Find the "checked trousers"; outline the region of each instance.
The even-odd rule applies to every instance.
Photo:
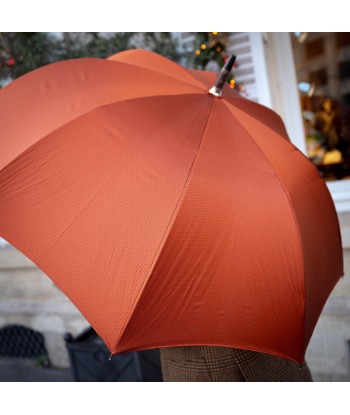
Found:
[[[266,354],[246,350],[212,346],[182,346],[161,349],[161,360],[163,376],[164,381],[171,382],[211,382],[215,381],[220,382],[280,382],[284,381],[289,382],[312,382],[312,377],[310,371],[306,363],[300,364],[289,360]]]

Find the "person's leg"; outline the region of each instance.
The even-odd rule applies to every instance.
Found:
[[[270,382],[281,382],[285,381],[290,382],[312,382],[312,376],[306,361],[301,365],[293,361],[274,356],[268,354],[233,348],[236,362],[245,380],[245,381]]]
[[[194,382],[229,381],[244,381],[232,352],[231,348],[208,346],[191,346],[185,347],[181,346],[161,349],[161,360],[163,376],[164,381],[171,382],[177,382],[181,381]]]
[[[292,361],[267,354],[244,350],[223,347],[207,346],[189,346],[187,347],[174,347],[161,349],[161,358],[163,377],[164,381],[251,381],[260,382],[289,381],[293,382],[298,381],[307,382],[312,381],[311,374],[306,362],[302,365]]]

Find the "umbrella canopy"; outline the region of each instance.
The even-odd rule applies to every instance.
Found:
[[[107,60],[79,59],[52,64],[21,77],[0,91],[0,235],[29,258],[48,275],[78,308],[102,338],[112,353],[149,348],[183,345],[216,345],[254,350],[301,361],[325,301],[343,272],[341,241],[337,216],[328,190],[317,170],[289,140],[280,116],[226,88],[220,98],[207,93],[216,76],[211,73],[189,70],[151,52],[134,50],[120,53]]]

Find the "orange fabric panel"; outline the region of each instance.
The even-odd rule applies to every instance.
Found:
[[[230,114],[222,100],[215,100],[197,158],[192,169],[187,189],[174,223],[149,281],[121,340],[115,351],[124,351],[144,346],[155,347],[162,345],[196,344],[221,345],[254,350],[258,350],[299,359],[304,340],[300,328],[304,319],[304,287],[301,251],[293,214],[284,190],[272,167],[249,134]]]
[[[316,168],[302,153],[291,144],[281,139],[279,135],[269,131],[265,124],[253,117],[241,111],[236,106],[229,106],[230,111],[245,128],[254,139],[280,179],[290,202],[291,209],[294,213],[302,250],[302,258],[305,275],[304,277],[306,309],[305,316],[305,340],[303,352],[305,351],[325,302],[338,279],[344,274],[343,265],[341,240],[338,220],[329,191]]]
[[[211,105],[207,95],[146,98],[113,104],[99,108],[58,129],[18,158],[0,173],[1,190],[0,195],[0,232],[3,237],[29,257],[54,281],[82,312],[108,345],[112,349],[150,270],[184,187],[205,127]],[[160,122],[154,123],[156,117]]]
[[[195,76],[193,76],[192,71],[189,70],[168,59],[148,50],[138,49],[133,49],[120,52],[108,58],[108,60],[124,63],[156,72],[161,76],[165,75],[171,77],[171,78],[196,87],[201,89],[206,92],[208,86]]]
[[[209,90],[213,85],[216,80],[218,74],[216,72],[212,72],[199,70],[190,70],[191,74],[200,81],[206,86],[206,90]]]
[[[279,115],[270,109],[250,100],[242,98],[236,91],[224,91],[224,96],[226,104],[230,104],[235,108],[237,108],[249,115],[249,120],[253,121],[255,120],[260,121],[263,125],[268,127],[279,136],[284,137],[287,141],[291,141],[281,118]],[[269,133],[265,129],[266,136],[267,138]]]
[[[127,99],[131,99],[151,95],[175,95],[191,93],[198,93],[198,88],[161,74],[139,67],[122,63],[92,58],[84,58],[75,60],[56,63],[36,70],[18,79],[1,90],[0,112],[1,116],[0,133],[1,137],[0,170],[16,157],[56,129],[82,115],[98,107]]]

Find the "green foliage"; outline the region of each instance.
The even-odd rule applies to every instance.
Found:
[[[209,61],[213,61],[217,62],[220,68],[223,66],[225,57],[227,56],[226,49],[227,37],[227,33],[207,32],[197,32],[195,35],[195,39],[194,44],[195,50],[194,65],[196,68],[204,70]]]
[[[35,365],[36,367],[47,368],[49,368],[51,365],[50,361],[48,357],[48,355],[40,355],[36,358]]]
[[[70,59],[84,57],[106,58],[118,52],[134,47],[132,41],[134,33],[130,32],[116,33],[107,33],[103,34],[96,32],[67,32],[63,34],[60,46],[60,51],[59,55],[60,59]]]
[[[194,49],[192,56],[192,63],[195,68],[203,70],[216,70],[214,69],[206,66],[210,63],[214,63],[217,68],[218,69],[222,68],[229,53],[227,52],[228,38],[228,33],[222,32],[195,32]],[[229,83],[231,87],[241,92],[244,88],[242,83],[234,82],[234,74],[232,70],[227,79],[227,83]],[[234,67],[238,66],[236,62]]]
[[[151,50],[168,58],[174,61],[179,61],[180,55],[177,49],[177,43],[173,40],[170,32],[146,32],[144,35],[144,39],[146,47]]]
[[[23,33],[19,32],[15,33],[11,32],[12,33],[0,33],[0,78],[5,78],[9,77],[14,79],[38,67],[48,64],[53,61],[53,56],[52,52],[56,50],[58,43],[54,38],[46,33],[37,33],[27,32]]]
[[[138,47],[149,49],[165,56],[173,60],[178,61],[180,57],[170,32],[152,33],[114,32],[109,33],[89,32],[46,33],[12,32],[4,32],[0,34],[0,80],[10,79],[14,79],[30,71],[53,62],[61,60],[85,57],[105,58],[121,51]]]
[[[85,57],[105,58],[121,51],[138,47],[151,50],[177,62],[186,57],[188,66],[206,70],[206,65],[210,62],[216,62],[221,69],[227,54],[226,50],[227,40],[227,33],[219,32],[201,32],[195,33],[194,50],[185,51],[180,54],[176,44],[170,32],[112,32],[108,33],[94,32],[39,33],[34,32],[2,32],[0,36],[0,85],[5,83],[39,67],[61,60]],[[232,73],[228,80],[232,79]]]

